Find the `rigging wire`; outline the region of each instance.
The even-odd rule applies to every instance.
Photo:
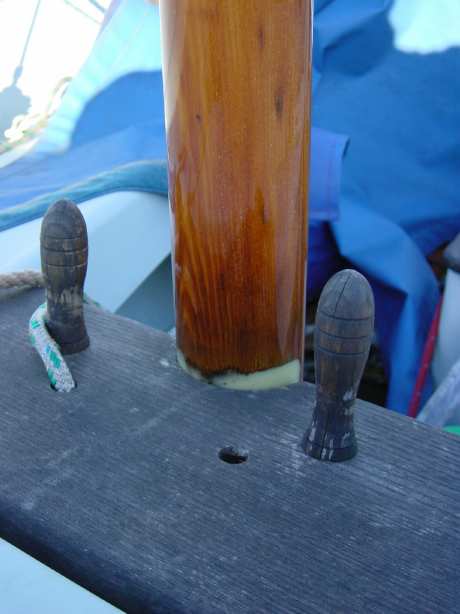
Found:
[[[94,7],[100,11],[100,12],[105,13],[105,8],[95,0],[88,0],[88,2],[94,6]]]
[[[102,23],[96,19],[91,15],[79,7],[69,0],[63,0],[64,3],[77,12],[83,16],[89,19],[93,22],[99,25]]]
[[[35,9],[25,42],[21,57],[19,63],[14,72],[13,82],[15,85],[21,76],[23,69],[23,67],[28,48],[32,33],[34,29],[37,17],[41,3],[41,0],[37,0],[37,3]]]

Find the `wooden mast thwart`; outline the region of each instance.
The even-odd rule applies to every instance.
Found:
[[[195,375],[229,387],[257,388],[299,382],[303,355],[310,101],[311,11],[310,0],[169,0],[160,2],[163,44],[166,119],[168,140],[170,200],[173,224],[177,344],[181,364]]]

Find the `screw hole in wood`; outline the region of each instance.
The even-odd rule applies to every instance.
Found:
[[[219,458],[223,461],[230,464],[239,464],[243,463],[247,461],[249,455],[247,451],[242,449],[237,448],[233,446],[227,446],[222,448],[219,452]]]

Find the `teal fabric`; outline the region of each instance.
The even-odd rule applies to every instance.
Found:
[[[0,231],[44,215],[49,206],[60,199],[67,198],[78,204],[103,195],[116,192],[132,190],[157,194],[167,196],[168,192],[167,171],[166,160],[146,160],[123,165],[80,182],[67,186],[60,190],[45,194],[25,203],[0,211]]]

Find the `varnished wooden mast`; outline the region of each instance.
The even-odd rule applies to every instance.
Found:
[[[246,375],[298,362],[297,374],[286,379],[299,379],[303,355],[310,103],[311,0],[160,0],[163,47],[164,79],[169,162],[170,202],[172,211],[177,341],[179,351],[187,365],[209,379],[231,372]]]

